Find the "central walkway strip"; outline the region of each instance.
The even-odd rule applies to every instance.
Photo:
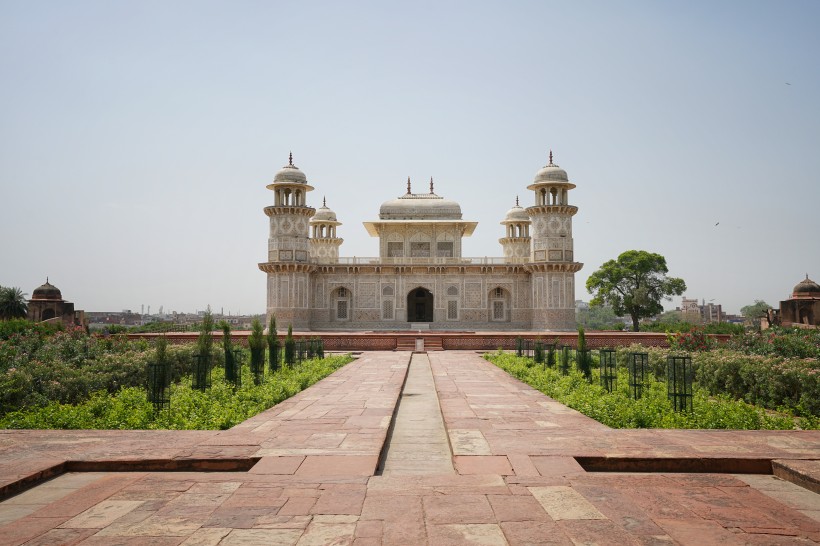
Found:
[[[405,386],[401,396],[392,432],[389,438],[382,474],[386,476],[396,475],[453,474],[452,456],[438,400],[429,359],[427,354],[414,354],[411,361]]]

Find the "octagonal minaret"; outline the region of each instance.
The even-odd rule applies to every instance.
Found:
[[[320,263],[338,263],[339,253],[339,248],[343,242],[342,238],[337,237],[336,228],[343,224],[337,220],[336,213],[326,206],[326,201],[323,197],[323,203],[322,207],[318,209],[310,221],[311,234],[310,245],[310,255],[313,261]]]
[[[277,323],[284,327],[291,323],[295,329],[309,329],[309,275],[316,266],[310,263],[309,220],[317,210],[306,205],[306,194],[314,188],[307,183],[306,175],[294,165],[291,153],[289,163],[275,174],[273,182],[266,187],[274,192],[274,205],[265,207],[264,212],[270,219],[267,262],[259,264],[260,269],[267,273],[267,319],[273,313],[277,318]]]
[[[535,204],[525,210],[531,220],[532,232],[530,262],[529,266],[532,272],[533,308],[533,329],[575,329],[575,304],[574,275],[584,265],[574,261],[574,254],[572,230],[572,218],[578,211],[577,207],[569,204],[568,193],[577,186],[569,182],[566,171],[553,163],[553,156],[550,150],[549,163],[536,173],[533,183],[526,188],[534,192]]]
[[[528,214],[519,204],[519,200],[517,196],[515,206],[506,213],[504,220],[500,223],[505,226],[506,236],[498,240],[502,246],[504,258],[511,263],[525,262],[529,261],[531,250],[530,226],[531,222]]]

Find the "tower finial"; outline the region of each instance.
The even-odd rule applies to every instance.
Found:
[[[323,207],[326,207],[326,198],[327,197],[323,196]]]
[[[516,207],[520,206],[519,205],[519,196],[516,196]]]
[[[292,156],[292,152],[290,152],[289,155],[289,166],[293,166]]]
[[[434,194],[434,188],[433,177],[431,177],[430,180],[430,194]]]
[[[411,193],[411,183],[410,178],[408,175],[407,184],[407,194],[410,195]]]
[[[550,150],[549,155],[549,165],[553,165],[553,154],[552,150]]]

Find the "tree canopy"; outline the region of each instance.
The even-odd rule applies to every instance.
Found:
[[[662,300],[671,299],[671,295],[680,295],[687,289],[683,279],[665,276],[668,272],[665,258],[658,254],[640,250],[628,250],[619,255],[617,260],[609,260],[590,276],[586,283],[587,290],[594,296],[591,301],[591,305],[610,305],[617,315],[629,315],[632,319],[634,331],[639,331],[639,320],[663,312]]]
[[[17,318],[26,318],[28,309],[25,295],[20,288],[12,287],[6,287],[0,286],[0,320],[7,320]]]
[[[606,305],[591,306],[589,309],[580,309],[577,314],[577,323],[586,329],[591,330],[602,330],[623,329],[624,325],[623,321],[618,317],[610,306]]]
[[[767,310],[771,308],[769,304],[762,300],[756,299],[753,304],[742,307],[740,311],[747,323],[751,323],[756,327],[760,325],[761,318],[767,314]]]

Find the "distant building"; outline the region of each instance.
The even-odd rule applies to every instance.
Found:
[[[124,310],[120,312],[98,312],[90,311],[86,314],[89,324],[94,325],[111,325],[134,326],[142,324],[143,315],[134,313],[130,310]]]
[[[676,309],[682,313],[682,319],[686,321],[698,323],[725,322],[726,320],[721,304],[707,303],[703,299],[699,305],[697,299],[691,299],[683,298],[680,307]]]
[[[48,278],[45,283],[33,291],[32,299],[28,301],[28,319],[34,322],[61,322],[67,326],[75,326],[86,327],[85,311],[74,309],[74,304],[63,299],[60,289],[49,283]]]
[[[798,325],[803,326],[820,326],[820,286],[806,276],[806,278],[795,286],[791,298],[780,302],[780,310],[769,310],[768,320],[769,324],[788,326]]]
[[[685,298],[682,298],[680,310],[684,316],[684,320],[691,320],[696,316],[699,321],[700,314],[700,310],[697,299],[689,299]]]

